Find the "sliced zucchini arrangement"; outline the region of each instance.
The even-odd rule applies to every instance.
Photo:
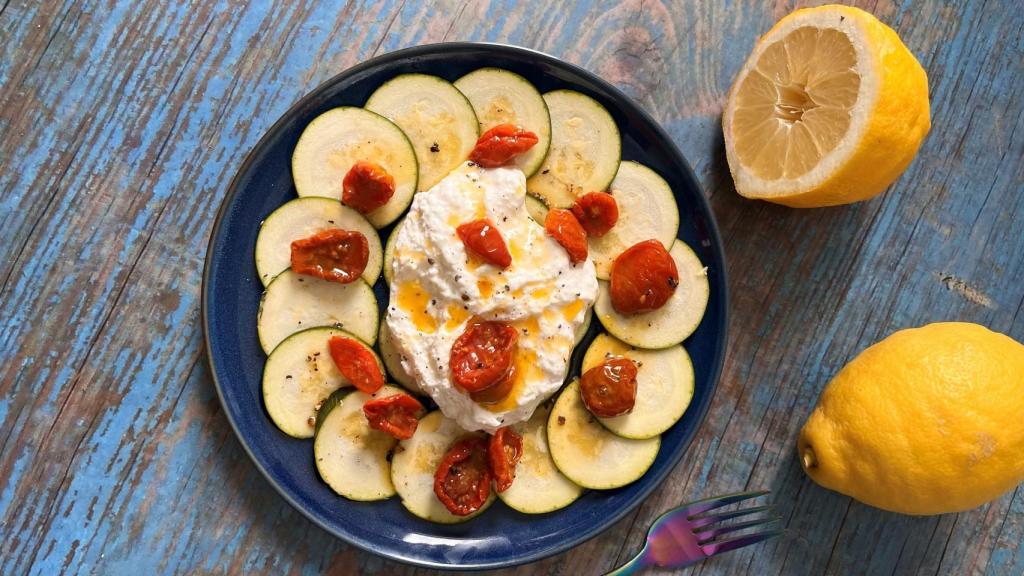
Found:
[[[342,194],[342,181],[349,170],[358,161],[371,161],[381,166],[395,179],[395,193],[386,204],[365,216],[376,228],[382,228],[397,219],[407,208],[417,190],[418,174],[417,157],[408,137],[400,128],[386,118],[366,109],[351,107],[341,107],[325,112],[313,120],[305,129],[297,142],[292,159],[292,171],[297,193],[300,197],[313,196],[340,199]]]
[[[594,306],[598,318],[607,331],[622,341],[637,347],[655,349],[666,348],[681,343],[695,331],[704,315],[710,293],[706,270],[694,252],[682,241],[676,240],[669,251],[679,273],[679,285],[664,306],[656,310],[627,316],[619,313],[612,306],[608,282],[600,280],[598,296]]]
[[[381,272],[383,258],[380,239],[375,228],[363,215],[334,199],[318,197],[306,197],[292,200],[278,208],[263,221],[256,241],[255,260],[260,280],[265,287],[280,273],[290,267],[290,245],[292,241],[308,237],[323,230],[334,228],[357,231],[366,236],[369,246],[369,260],[361,277],[370,285],[375,283]]]
[[[332,336],[352,336],[338,328],[318,327],[298,332],[286,338],[268,357],[263,374],[262,388],[265,405],[272,420],[285,433],[298,438],[308,438],[313,436],[318,407],[336,390],[350,385],[331,360],[327,344]]]
[[[684,416],[694,394],[694,369],[683,343],[701,322],[710,294],[706,269],[691,249],[677,238],[680,222],[674,194],[668,183],[650,167],[622,158],[620,134],[612,115],[593,98],[569,89],[541,93],[521,75],[497,68],[480,68],[452,82],[424,74],[402,74],[377,87],[362,108],[347,106],[330,109],[311,121],[297,141],[291,162],[297,197],[277,208],[260,224],[253,257],[264,291],[255,325],[266,357],[261,388],[268,417],[285,435],[312,440],[316,469],[328,489],[355,502],[381,500],[397,495],[409,513],[434,523],[455,524],[480,515],[497,499],[522,514],[546,514],[570,505],[588,490],[616,489],[637,480],[651,467],[659,451],[662,435]],[[503,165],[520,169],[527,179],[526,209],[531,220],[543,228],[550,208],[570,208],[585,222],[586,192],[608,192],[619,214],[609,228],[587,228],[589,257],[594,263],[600,292],[576,331],[574,347],[598,330],[583,356],[581,371],[550,400],[539,406],[528,420],[510,425],[523,443],[512,483],[499,493],[497,483],[478,509],[462,517],[451,512],[435,492],[435,474],[442,459],[455,470],[446,455],[456,441],[486,434],[465,430],[443,414],[419,386],[381,314],[372,286],[393,281],[396,239],[415,194],[427,190],[467,160],[481,134],[501,124],[512,124],[537,136],[536,145]],[[640,242],[658,253],[666,270],[674,262],[680,282],[656,310],[626,315],[619,291],[613,306],[609,286],[617,257]],[[592,377],[629,360],[635,369],[635,395],[627,412],[595,409]],[[347,176],[392,179],[390,196],[368,199],[353,194]],[[364,236],[370,249],[362,272],[330,274],[347,265],[341,246],[356,246],[361,267],[362,243],[351,243],[354,231]],[[403,403],[419,417],[397,432],[388,410]],[[319,250],[318,241],[333,242],[312,266],[301,258],[304,250]],[[491,454],[511,449],[496,431]],[[363,165],[351,170],[356,163],[371,163],[384,170],[385,178]],[[473,156],[478,163],[487,167],[488,156]]]
[[[423,74],[404,74],[385,83],[372,94],[366,103],[366,109],[390,119],[405,133],[412,144],[419,167],[419,191],[428,190],[465,160],[473,148],[479,135],[479,125],[474,109],[464,94],[447,81],[437,77]]]
[[[542,226],[543,226],[549,209],[541,199],[531,195],[527,195],[525,202],[527,211],[530,218],[535,222]]]
[[[498,125],[508,123],[522,127],[538,136],[539,141],[531,150],[515,159],[514,165],[521,169],[526,176],[530,177],[538,171],[548,152],[551,136],[550,114],[544,99],[531,83],[518,74],[498,68],[482,68],[468,74],[456,81],[453,85],[468,98],[478,118],[480,134]]]
[[[369,284],[360,279],[348,284],[340,284],[311,276],[297,274],[289,269],[278,275],[267,287],[260,304],[257,322],[259,338],[264,351],[268,354],[289,335],[308,328],[327,326],[343,329],[351,333],[361,340],[372,345],[376,341],[379,318],[377,301]]]
[[[380,350],[380,354],[387,372],[394,380],[414,393],[421,394],[423,393],[414,379],[405,369],[401,362],[401,357],[391,341],[390,332],[387,323],[382,321],[380,327],[378,338],[378,345]]]
[[[313,446],[314,457],[317,469],[322,479],[338,494],[352,500],[363,501],[382,500],[395,495],[395,489],[391,481],[391,467],[389,459],[392,450],[398,441],[393,436],[371,428],[363,412],[364,403],[374,398],[383,398],[402,393],[401,389],[390,386],[385,386],[372,395],[353,389],[341,389],[332,394],[319,409],[316,422],[316,433]]]
[[[598,422],[587,409],[581,399],[578,381],[573,381],[562,390],[550,413],[547,424],[547,438],[552,459],[560,471],[569,479],[584,488],[599,489],[612,489],[627,485],[640,478],[653,463],[660,447],[660,436],[640,440],[625,438],[615,434]]]
[[[618,221],[605,236],[588,238],[589,255],[594,262],[598,278],[605,280],[609,278],[612,261],[630,246],[648,239],[658,239],[668,250],[677,237],[679,222],[679,211],[671,189],[664,179],[648,167],[633,161],[623,161],[609,189],[616,202],[619,212]]]
[[[401,449],[396,451],[393,457],[391,471],[393,484],[406,509],[416,516],[437,523],[452,524],[466,521],[486,510],[495,500],[494,491],[477,512],[467,516],[458,516],[449,512],[434,493],[434,474],[449,446],[462,437],[480,433],[468,433],[460,428],[454,421],[446,417],[439,411],[434,411],[421,419],[413,438],[399,442]]]
[[[622,357],[635,361],[637,367],[637,386],[636,403],[629,414],[608,418],[598,418],[599,422],[612,432],[625,438],[644,439],[655,437],[664,432],[680,419],[691,401],[694,390],[694,371],[689,355],[681,345],[658,350],[649,350],[632,347],[606,334],[600,334],[593,340],[584,357],[581,369],[584,373],[609,358]]]
[[[542,404],[528,421],[514,425],[514,429],[523,437],[523,454],[517,467],[515,480],[510,488],[497,495],[505,504],[518,511],[529,514],[538,514],[550,512],[566,507],[577,499],[583,492],[582,487],[565,477],[552,460],[548,442],[547,422],[550,408]]]
[[[551,143],[546,157],[538,172],[527,181],[528,192],[543,200],[547,207],[566,208],[582,193],[606,190],[615,176],[619,166],[621,153],[621,141],[617,125],[605,108],[588,96],[571,90],[557,90],[543,94],[551,119]]]

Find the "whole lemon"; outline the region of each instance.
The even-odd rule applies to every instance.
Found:
[[[924,515],[963,511],[995,499],[1024,480],[1024,344],[975,324],[950,322],[899,331],[865,350],[843,368],[827,387],[798,437],[798,452],[806,473],[817,483],[879,508],[905,514]]]

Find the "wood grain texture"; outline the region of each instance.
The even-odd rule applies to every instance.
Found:
[[[933,129],[909,171],[882,197],[845,208],[799,211],[743,200],[731,188],[719,123],[725,93],[757,37],[796,6],[789,2],[536,1],[242,2],[100,2],[0,0],[0,574],[163,573],[415,574],[420,572],[349,548],[312,525],[277,496],[248,460],[221,413],[202,351],[198,304],[204,247],[227,183],[249,149],[291,103],[333,74],[377,53],[444,39],[502,41],[546,51],[597,72],[633,96],[665,126],[688,157],[712,201],[726,244],[733,301],[729,352],[719,390],[703,428],[670,479],[635,513],[577,549],[516,571],[523,574],[597,574],[622,562],[639,548],[648,523],[663,509],[700,497],[747,488],[770,488],[788,529],[787,537],[708,561],[685,574],[1023,574],[1024,570],[1024,487],[972,512],[923,519],[884,513],[818,487],[802,474],[793,449],[796,434],[828,379],[858,351],[899,328],[940,320],[973,320],[1024,341],[1024,13],[1007,1],[858,1],[897,30],[929,73]]]

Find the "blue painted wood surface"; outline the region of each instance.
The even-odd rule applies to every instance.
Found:
[[[730,348],[721,385],[703,430],[669,480],[638,510],[605,534],[568,553],[522,569],[527,574],[590,574],[612,568],[639,548],[644,530],[661,510],[698,497],[753,487],[772,488],[789,533],[785,538],[723,556],[687,571],[696,574],[1024,574],[1024,488],[971,512],[920,519],[881,512],[819,487],[805,477],[795,459],[794,437],[827,380],[858,351],[898,328],[949,319],[977,321],[1024,341],[1024,13],[1010,1],[858,1],[898,31],[929,73],[934,126],[917,159],[885,196],[845,208],[799,211],[743,200],[734,193],[722,150],[720,115],[727,88],[758,36],[796,6],[789,2],[536,1],[336,2],[97,2],[2,0],[0,15],[0,574],[319,573],[411,574],[416,571],[349,548],[309,523],[277,496],[246,458],[219,408],[201,347],[198,301],[205,244],[226,184],[253,143],[291,103],[329,76],[375,54],[443,39],[501,41],[543,50],[597,72],[633,96],[662,122],[691,161],[714,207],[727,246],[733,299]]]

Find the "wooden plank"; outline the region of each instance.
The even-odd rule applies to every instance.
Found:
[[[636,512],[590,543],[516,573],[597,574],[623,561],[640,546],[646,526],[661,510],[698,497],[752,487],[771,487],[790,532],[788,537],[709,561],[684,573],[871,573],[1012,574],[1024,572],[1024,495],[1021,489],[979,509],[954,516],[913,518],[883,513],[822,489],[804,477],[794,456],[794,438],[824,384],[855,352],[900,327],[951,318],[977,321],[1024,340],[1024,220],[1024,91],[1021,38],[1024,16],[996,2],[863,2],[893,26],[926,66],[931,80],[933,130],[916,162],[885,197],[846,208],[798,211],[741,200],[734,194],[721,148],[719,114],[730,83],[759,34],[794,7],[790,3],[622,2],[349,2],[339,6],[310,1],[246,6],[225,2],[181,5],[152,1],[106,5],[8,2],[0,13],[0,268],[0,530],[0,573],[74,572],[412,574],[421,572],[354,551],[306,521],[279,498],[248,461],[220,412],[202,353],[198,325],[199,277],[206,238],[224,187],[248,149],[291,102],[334,73],[379,52],[446,39],[505,41],[544,50],[594,70],[623,88],[662,121],[687,155],[710,196],[727,244],[733,299],[729,357],[718,394],[700,434],[670,479]]]
[[[180,396],[183,372],[198,361],[198,276],[209,226],[220,196],[209,192],[222,188],[248,148],[290,102],[310,88],[304,67],[296,67],[283,46],[290,45],[305,56],[333,40],[331,34],[340,31],[357,40],[361,22],[383,16],[372,4],[361,14],[324,11],[320,15],[338,19],[314,38],[298,39],[300,18],[319,14],[287,6],[265,11],[232,12],[223,4],[218,11],[180,9],[194,24],[191,32],[174,22],[164,27],[166,37],[139,36],[135,48],[144,53],[160,43],[178,47],[171,66],[160,65],[165,74],[139,81],[144,85],[118,89],[136,106],[162,115],[159,120],[128,117],[126,126],[107,130],[113,134],[95,144],[96,165],[83,162],[75,177],[94,178],[119,170],[126,180],[107,179],[94,187],[111,186],[110,192],[72,198],[58,193],[47,229],[32,238],[3,302],[7,311],[33,310],[33,321],[4,323],[4,339],[29,349],[49,352],[47,339],[70,319],[79,322],[71,350],[26,360],[23,365],[4,361],[3,394],[18,407],[0,466],[5,478],[19,477],[4,491],[4,523],[18,534],[4,543],[5,573],[17,573],[29,566],[55,566],[76,554],[83,563],[125,540],[79,549],[82,526],[99,525],[93,514],[134,491],[136,486],[101,482],[80,472],[99,465],[109,470],[134,461],[143,445],[160,446],[159,438],[136,437],[137,420],[154,416]],[[146,14],[126,5],[107,24],[111,30],[145,27]],[[151,323],[172,310],[154,309],[149,299],[164,287],[175,305],[164,326]],[[128,49],[121,63],[116,52],[99,49],[114,60],[106,67],[115,71],[146,60]],[[134,149],[143,171],[129,171],[111,150]],[[88,267],[73,259],[39,264],[40,259],[57,246],[64,255],[81,254]],[[167,266],[167,251],[188,257],[188,266],[179,271]],[[90,287],[76,298],[58,298],[74,286]],[[179,272],[170,286],[160,286],[159,274]],[[79,182],[67,177],[62,183],[71,194],[79,193]],[[277,90],[267,89],[265,76],[273,70]],[[253,109],[271,110],[252,126]],[[116,77],[121,84],[138,80],[128,72]],[[227,46],[213,40],[220,34],[236,39]],[[264,50],[282,55],[280,61],[261,58]],[[272,23],[291,33],[269,35]],[[171,326],[189,337],[172,339]],[[101,465],[76,455],[95,454]],[[84,95],[97,90],[88,85],[79,89]],[[277,67],[290,68],[291,74],[276,74]],[[75,232],[95,226],[92,236]],[[377,40],[371,37],[365,46],[375,50]],[[92,502],[79,499],[83,492],[92,496]],[[111,314],[114,308],[136,314]],[[201,70],[218,71],[199,78]],[[226,162],[204,160],[227,156]],[[156,57],[168,61],[161,48]],[[36,321],[48,322],[40,332]],[[164,101],[168,85],[173,95]],[[167,388],[167,396],[153,394]],[[128,536],[114,531],[114,539]],[[30,463],[30,473],[19,473]]]

